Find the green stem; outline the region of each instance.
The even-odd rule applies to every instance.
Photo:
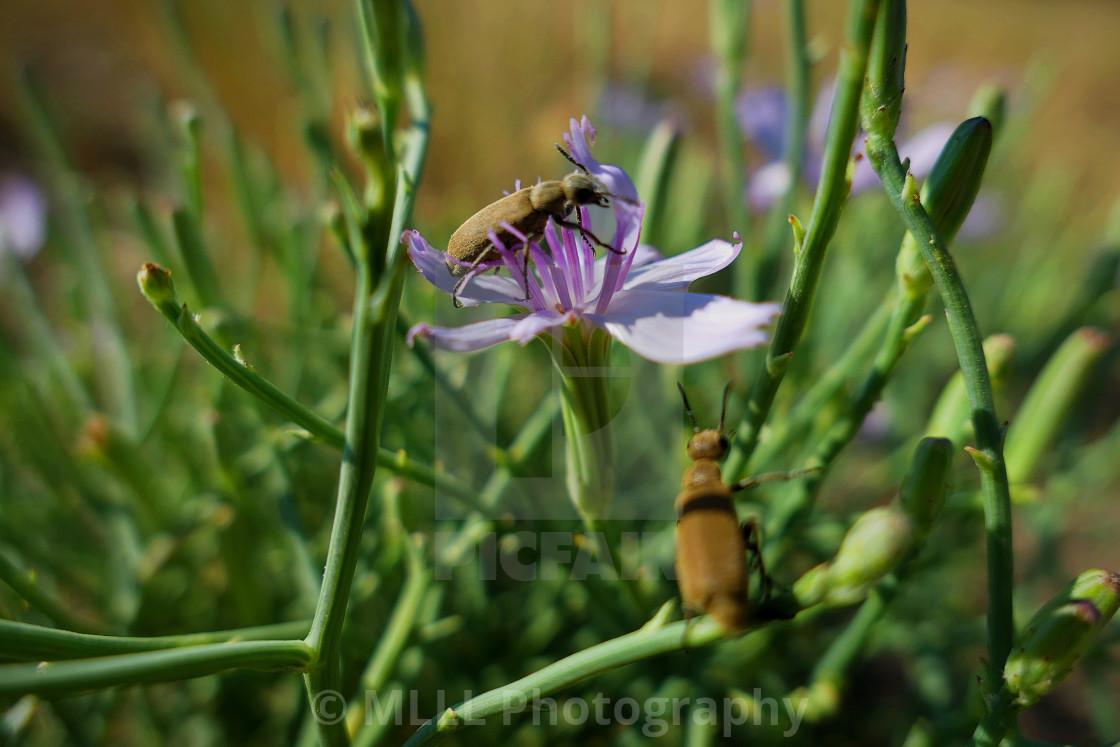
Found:
[[[766,533],[768,541],[776,543],[782,539],[796,520],[811,508],[818,490],[834,461],[855,436],[882,393],[885,386],[908,344],[910,338],[909,331],[918,319],[925,302],[925,293],[917,298],[900,295],[896,301],[883,342],[870,370],[864,378],[855,396],[848,404],[844,414],[825,434],[816,447],[814,455],[807,466],[822,468],[809,475],[800,483],[793,497],[776,506],[767,520]]]
[[[230,642],[58,662],[0,665],[0,696],[32,694],[55,697],[119,685],[149,682],[165,682],[203,676],[239,668],[266,670],[304,670],[314,661],[314,654],[304,642],[296,640],[267,640]]]
[[[535,698],[562,689],[580,680],[624,665],[669,652],[684,649],[694,650],[723,640],[726,635],[720,625],[705,618],[691,623],[681,622],[665,625],[661,623],[664,607],[653,620],[641,629],[576,653],[523,678],[475,697],[436,716],[423,725],[406,744],[413,747],[434,744],[476,719],[481,719],[516,708],[521,711]]]
[[[74,630],[96,630],[99,626],[95,623],[75,616],[61,604],[48,595],[35,580],[34,575],[27,573],[10,560],[5,553],[0,552],[0,581],[8,585],[31,607],[39,611],[57,625]],[[0,652],[9,644],[7,638],[0,637]],[[8,622],[0,619],[0,633]]]
[[[1002,435],[996,414],[980,332],[962,281],[951,256],[919,199],[916,187],[900,161],[895,143],[888,138],[868,136],[867,150],[870,161],[882,180],[888,195],[914,237],[942,298],[968,396],[978,449],[973,458],[979,467],[984,501],[988,554],[989,605],[988,613],[989,682],[1001,682],[1005,660],[1011,648],[1014,632],[1012,603],[1013,565],[1009,488],[1002,446]]]
[[[342,449],[346,438],[340,430],[231,355],[202,329],[194,315],[190,313],[186,305],[164,303],[156,306],[170,321],[186,342],[233,383],[262,401],[283,416],[301,427],[314,438],[336,449]],[[474,503],[477,495],[475,490],[458,479],[406,454],[379,447],[375,457],[377,466],[445,492],[469,503]]]
[[[715,111],[727,221],[732,230],[746,232],[749,220],[744,201],[744,161],[742,151],[742,140],[736,115],[736,102],[741,85],[742,68],[747,55],[746,47],[749,34],[750,12],[748,4],[742,0],[712,0],[709,4],[710,36],[717,67],[715,73]],[[751,262],[740,261],[739,268],[742,279],[742,289],[747,292],[752,284],[751,277],[755,269]],[[745,255],[741,260],[750,259]]]
[[[841,211],[850,189],[846,171],[858,123],[858,106],[866,69],[868,52],[878,9],[878,0],[854,0],[849,7],[847,41],[842,53],[820,181],[806,233],[764,367],[753,389],[746,419],[736,429],[738,434],[726,463],[725,472],[731,482],[740,479],[760,433],[796,347],[806,326],[828,245],[835,231]]]
[[[186,647],[227,642],[290,638],[301,636],[309,629],[310,621],[306,620],[281,623],[247,628],[191,634],[149,637],[130,637],[87,634],[49,628],[14,621],[0,620],[0,657],[31,661],[75,659]]]
[[[1000,744],[1004,736],[1014,723],[1020,709],[1015,702],[1014,698],[1005,687],[1002,687],[989,704],[989,711],[985,717],[978,725],[972,737],[968,743],[969,747],[995,747]]]
[[[363,693],[377,692],[382,690],[407,642],[432,576],[423,563],[423,547],[415,537],[408,539],[406,546],[408,573],[407,580],[399,596],[389,621],[381,635],[377,646],[361,678],[360,686]],[[361,711],[358,721],[366,723],[367,729],[375,724],[365,718],[365,698],[359,703],[355,702],[355,708]]]
[[[405,149],[398,177],[391,223],[386,237],[385,272],[376,288],[373,283],[372,257],[368,251],[359,252],[357,287],[355,297],[347,426],[337,501],[319,601],[306,643],[316,654],[316,664],[305,677],[308,694],[314,708],[319,692],[342,690],[339,655],[345,614],[359,550],[367,504],[375,470],[379,435],[395,337],[396,311],[402,290],[404,254],[399,239],[410,217],[417,183],[426,157],[429,134],[427,119],[416,119],[413,129],[405,139]],[[327,745],[346,744],[348,740],[344,724],[320,722],[320,736]]]
[[[763,240],[763,264],[754,293],[747,298],[757,298],[770,289],[770,284],[783,248],[788,246],[790,239],[788,219],[793,210],[804,162],[806,135],[809,116],[809,71],[810,67],[803,0],[789,0],[784,4],[788,37],[786,59],[786,89],[789,108],[785,130],[785,149],[783,161],[790,178],[788,186],[781,198],[770,211]]]

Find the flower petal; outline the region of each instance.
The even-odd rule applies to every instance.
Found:
[[[511,332],[525,315],[514,316],[468,324],[461,327],[433,327],[425,323],[418,323],[409,330],[406,340],[410,347],[418,336],[429,338],[436,347],[455,352],[471,352],[487,348],[510,339]]]
[[[572,317],[572,313],[561,314],[554,310],[545,309],[532,312],[521,319],[509,333],[509,337],[523,346],[527,344],[535,337],[549,328],[563,324]]]
[[[772,322],[781,311],[777,303],[751,303],[717,295],[689,293],[667,293],[649,290],[622,290],[616,294],[607,313],[587,317],[625,345],[644,357],[655,362],[671,364],[689,364],[716,357],[737,350],[764,345],[769,335],[762,327]]]
[[[632,181],[625,171],[613,164],[602,164],[592,157],[589,147],[593,144],[596,132],[585,114],[578,123],[573,117],[570,121],[570,131],[563,136],[575,160],[581,164],[612,193],[633,200],[638,200],[637,191]]]
[[[451,274],[446,265],[447,254],[434,248],[415,230],[405,231],[402,240],[408,243],[408,252],[415,266],[428,281],[450,295],[461,278]],[[484,274],[475,276],[461,290],[459,297],[464,306],[473,306],[483,303],[499,303],[521,305],[525,303],[523,287],[511,277]]]
[[[714,239],[696,248],[684,253],[632,269],[626,282],[623,287],[628,290],[643,289],[650,290],[684,290],[693,280],[711,275],[729,265],[738,255],[742,248],[742,240],[735,244],[719,239]]]
[[[790,170],[783,161],[776,161],[767,164],[757,169],[750,175],[747,187],[747,202],[755,212],[761,212],[769,208],[789,190],[791,181]]]
[[[36,255],[46,239],[47,199],[35,181],[21,175],[14,174],[0,178],[0,252],[8,249],[25,261]]]
[[[751,142],[755,144],[768,161],[776,161],[782,158],[785,151],[786,128],[789,115],[789,101],[783,89],[775,86],[746,90],[739,98],[736,104],[736,112],[741,131]]]

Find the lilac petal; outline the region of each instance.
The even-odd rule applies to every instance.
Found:
[[[28,260],[37,253],[45,241],[46,229],[47,200],[43,192],[35,182],[28,178],[17,174],[0,179],[0,251],[8,248],[21,259]]]
[[[756,304],[716,295],[688,293],[673,294],[647,290],[622,290],[616,294],[610,309],[606,314],[587,317],[625,345],[651,361],[669,364],[689,364],[716,357],[737,350],[764,345],[769,336],[762,327],[772,322],[781,310],[777,303]]]
[[[402,240],[408,243],[408,252],[415,266],[428,281],[450,295],[460,278],[451,274],[446,265],[447,255],[431,246],[416,230],[404,232]],[[524,303],[523,290],[512,278],[492,275],[480,275],[471,279],[463,288],[459,298],[464,306],[473,306],[483,303],[493,303],[520,304]]]
[[[789,115],[789,101],[783,89],[775,86],[746,90],[739,98],[736,105],[737,118],[743,135],[755,144],[769,162],[781,159],[785,151],[786,128]]]
[[[454,352],[471,352],[484,349],[509,340],[511,332],[525,315],[514,316],[478,322],[455,328],[447,327],[434,327],[424,323],[417,323],[407,334],[406,341],[411,347],[417,336],[429,338],[436,347]]]
[[[527,344],[539,334],[553,327],[561,325],[573,318],[573,314],[569,312],[563,314],[551,309],[535,311],[521,319],[518,323],[509,333],[509,337],[523,346]]]
[[[761,212],[767,209],[777,202],[789,190],[791,181],[789,169],[785,163],[780,160],[766,164],[752,173],[747,188],[747,197],[748,203],[755,212]]]
[[[620,195],[632,200],[638,200],[636,188],[624,170],[614,164],[602,164],[592,157],[589,147],[593,144],[596,132],[585,114],[578,123],[573,117],[570,121],[570,131],[563,136],[574,158],[581,164],[613,194]]]
[[[654,262],[659,261],[664,259],[664,255],[652,245],[643,243],[636,248],[631,264],[632,269]]]
[[[639,243],[646,202],[642,202],[633,210],[625,210],[628,206],[619,206],[615,208],[619,223],[613,246],[627,252],[623,255],[612,253],[607,262],[600,294],[595,311],[600,314],[607,309],[613,294],[622,287],[630,270],[632,260]]]
[[[677,291],[684,290],[693,280],[711,275],[729,265],[738,255],[742,248],[742,241],[733,244],[724,240],[714,239],[690,251],[632,270],[623,287],[628,290],[648,290]]]

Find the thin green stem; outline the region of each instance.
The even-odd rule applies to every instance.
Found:
[[[416,537],[409,537],[406,545],[408,576],[387,625],[381,635],[377,646],[361,678],[360,686],[363,693],[380,692],[390,676],[415,624],[417,615],[431,580],[431,574],[424,564],[422,545]],[[363,716],[359,721],[367,723],[367,728],[375,725],[364,718],[365,698],[359,703],[355,701],[355,708],[360,709]]]
[[[854,0],[849,8],[847,41],[842,53],[830,126],[823,158],[821,178],[804,240],[764,367],[752,391],[746,419],[737,428],[738,436],[727,459],[725,471],[731,481],[740,479],[747,462],[757,443],[758,437],[807,322],[827,249],[850,189],[847,177],[847,167],[858,123],[858,106],[866,69],[868,52],[878,8],[878,0]]]
[[[743,142],[736,115],[736,104],[741,86],[742,68],[746,58],[750,19],[749,4],[741,0],[712,0],[709,4],[710,39],[716,61],[715,80],[715,114],[725,202],[726,220],[732,230],[746,233],[749,219],[744,200],[744,175]],[[751,289],[756,268],[748,256],[743,256],[738,264],[739,276],[738,280],[744,293]]]
[[[377,286],[373,285],[373,258],[368,250],[358,252],[358,275],[355,299],[346,438],[335,513],[319,601],[307,643],[316,653],[315,665],[305,678],[309,697],[314,708],[320,692],[342,690],[339,656],[342,630],[362,534],[366,508],[373,479],[393,347],[396,341],[396,312],[403,285],[404,254],[399,237],[410,218],[417,184],[426,158],[429,132],[427,120],[414,119],[413,130],[406,136],[390,226],[386,236],[385,269]],[[345,744],[349,741],[343,724],[320,721],[320,735],[326,744]]]
[[[770,289],[771,278],[777,267],[782,249],[789,246],[790,240],[788,217],[793,211],[804,162],[806,137],[809,115],[809,60],[804,5],[803,0],[785,0],[785,12],[787,36],[786,65],[786,93],[789,106],[785,130],[785,149],[783,160],[789,179],[789,184],[780,200],[776,202],[768,217],[763,242],[762,268],[754,292],[749,298],[757,298]]]
[[[37,610],[58,625],[75,630],[90,631],[100,628],[96,623],[76,617],[60,603],[47,594],[36,581],[33,574],[28,574],[9,559],[5,553],[0,552],[0,581],[8,585],[31,607]],[[0,636],[0,652],[9,643],[6,638]],[[7,621],[0,620],[0,633]]]
[[[513,710],[522,711],[534,698],[559,690],[585,678],[657,655],[684,649],[694,650],[723,640],[727,635],[718,624],[706,618],[692,623],[680,622],[664,625],[663,616],[666,611],[664,606],[657,616],[641,629],[576,653],[525,677],[480,695],[445,711],[424,724],[405,745],[414,747],[435,744],[449,734],[462,728],[471,721]]]
[[[118,685],[151,682],[165,682],[203,676],[240,668],[264,670],[304,670],[314,661],[314,653],[299,639],[230,642],[58,662],[0,665],[0,696],[33,694],[54,697]]]
[[[801,481],[793,497],[776,506],[766,520],[767,540],[776,543],[785,537],[793,523],[810,509],[818,491],[834,461],[855,436],[881,395],[884,388],[906,348],[925,302],[925,294],[918,297],[898,296],[890,318],[886,334],[870,369],[861,383],[855,395],[847,405],[844,415],[828,430],[817,445],[813,456],[806,466],[821,468]]]
[[[336,449],[342,449],[346,441],[343,432],[299,402],[248,366],[240,362],[204,331],[186,305],[161,304],[156,307],[167,317],[186,342],[233,383],[259,399],[286,418],[303,428],[312,437]],[[460,480],[408,455],[402,451],[396,452],[379,446],[375,459],[377,465],[399,475],[448,493],[470,504],[477,500],[477,492]]]
[[[310,626],[310,620],[296,621],[238,629],[191,634],[148,637],[135,637],[96,635],[55,629],[13,621],[0,620],[0,657],[31,661],[75,659],[178,648],[228,642],[294,638],[304,635]]]
[[[988,611],[989,681],[999,683],[1014,634],[1012,602],[1013,564],[1009,489],[1002,445],[1002,436],[997,417],[980,332],[962,281],[951,256],[919,199],[916,187],[900,161],[894,141],[887,138],[869,136],[867,146],[870,161],[882,180],[888,195],[914,237],[942,298],[969,400],[977,446],[974,458],[980,470],[988,548],[989,607]]]

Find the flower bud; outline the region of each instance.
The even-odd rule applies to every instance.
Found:
[[[862,126],[869,134],[887,139],[892,138],[898,123],[903,98],[906,45],[906,4],[904,0],[881,0],[869,53],[864,93],[861,99]]]
[[[1039,610],[1028,624],[1004,667],[1004,683],[1021,707],[1031,706],[1064,680],[1082,654],[1109,622],[1120,606],[1120,575],[1106,570],[1091,570],[1083,573]]]
[[[910,546],[913,530],[911,521],[905,512],[893,505],[871,509],[858,518],[845,536],[833,561],[830,575],[834,592],[847,588],[855,589],[864,587],[877,581],[891,571],[903,557]]]
[[[171,272],[151,262],[143,264],[137,275],[137,281],[141,291],[153,306],[171,320],[176,321],[180,313],[180,307],[171,278]]]
[[[816,566],[801,576],[794,584],[792,592],[800,608],[804,609],[820,603],[827,595],[831,589],[830,563],[825,562]]]
[[[944,502],[948,488],[948,480],[953,448],[950,440],[942,438],[924,438],[918,445],[900,492],[900,504],[912,521],[915,545],[920,545],[928,535]]]
[[[835,606],[854,604],[865,598],[869,586],[877,582],[893,570],[906,555],[912,544],[913,531],[911,518],[895,504],[888,506],[871,509],[858,518],[846,534],[834,558],[811,569],[795,582],[792,593],[799,607],[803,609],[823,602]]]
[[[946,246],[951,244],[975,200],[991,149],[993,136],[991,123],[982,117],[974,117],[958,126],[941,152],[921,192],[922,203]],[[915,240],[911,234],[906,235],[896,263],[896,272],[902,292],[912,298],[925,294],[933,282]]]
[[[1099,329],[1083,328],[1072,334],[1052,356],[1030,389],[1007,434],[1005,453],[1009,481],[1013,484],[1026,482],[1035,470],[1039,459],[1070,413],[1074,402],[1084,390],[1094,366],[1111,343],[1110,338]]]

